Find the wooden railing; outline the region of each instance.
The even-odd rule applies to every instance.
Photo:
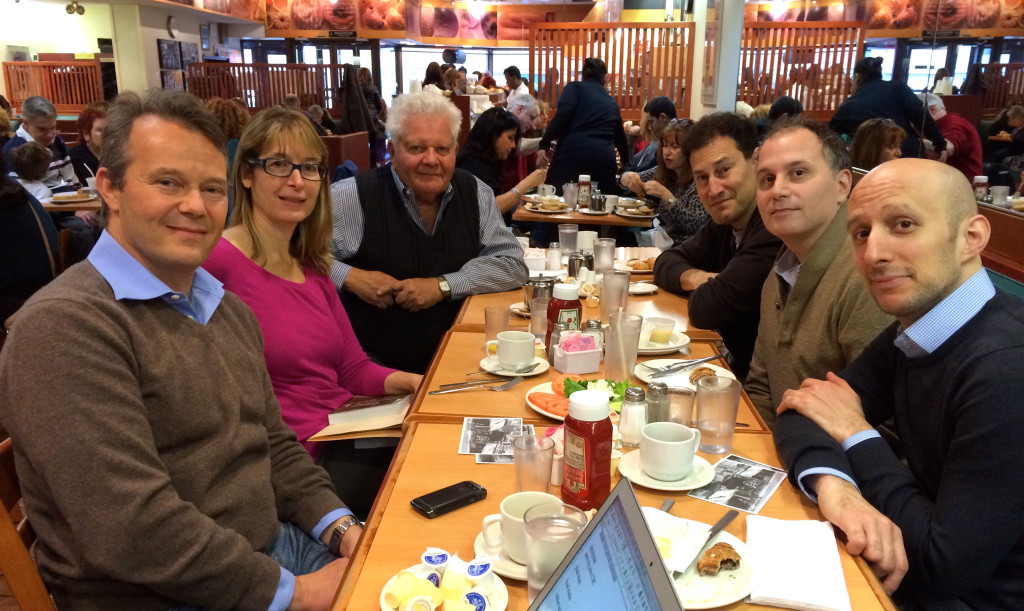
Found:
[[[100,73],[100,65],[98,61],[73,61],[3,62],[3,68],[8,100],[18,111],[26,98],[37,95],[45,97],[53,103],[59,113],[78,113],[90,102],[103,100],[103,91]]]
[[[241,98],[251,110],[256,111],[281,103],[287,94],[293,93],[299,96],[303,108],[316,104],[326,109],[333,109],[336,105],[339,88],[344,79],[343,64],[228,64],[212,62],[191,64],[185,74],[185,89],[203,100],[213,97],[230,98]]]
[[[818,118],[828,118],[851,93],[853,65],[863,54],[867,26],[861,22],[769,23],[746,22],[743,29],[738,97],[752,106],[769,104],[780,96],[787,95],[799,100],[806,111]]]
[[[994,63],[979,66],[980,70],[979,81],[982,96],[982,115],[988,117],[995,116],[1005,108],[1012,103],[1020,104],[1024,98],[1024,63],[1010,63],[1002,64]]]
[[[583,60],[589,57],[599,57],[607,63],[609,91],[618,104],[624,119],[638,120],[647,101],[658,96],[667,96],[675,102],[679,118],[689,115],[691,89],[687,85],[693,67],[694,24],[690,22],[660,23],[537,23],[530,27],[530,73],[533,79],[531,85],[538,98],[555,108],[562,85],[579,79]]]

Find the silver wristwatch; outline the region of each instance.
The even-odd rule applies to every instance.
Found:
[[[451,299],[452,293],[450,285],[446,279],[442,276],[438,276],[437,279],[441,293],[442,293],[443,300],[448,301]]]
[[[342,519],[340,523],[336,526],[331,535],[328,548],[332,551],[340,554],[340,546],[342,538],[350,527],[361,524],[354,516],[350,515]]]

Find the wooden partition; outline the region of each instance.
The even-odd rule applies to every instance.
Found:
[[[670,22],[666,23],[538,23],[530,26],[530,74],[533,79],[531,88],[554,109],[563,84],[579,80],[583,60],[592,56],[603,59],[607,63],[609,91],[618,104],[624,119],[638,120],[647,101],[658,96],[669,96],[677,105],[677,117],[689,116],[691,88],[686,86],[693,66],[694,23],[690,22]]]
[[[799,100],[809,114],[821,119],[828,118],[851,93],[853,66],[863,54],[867,26],[861,22],[765,23],[746,22],[743,29],[738,98],[754,107],[764,104],[769,104],[780,96],[787,95]]]
[[[982,105],[982,114],[986,117],[994,117],[1006,107],[1012,103],[1021,103],[1024,98],[1024,63],[1009,63],[1003,64],[993,63],[980,66],[979,84],[983,98]]]
[[[299,96],[303,108],[316,104],[330,111],[336,108],[340,87],[344,80],[344,64],[230,64],[212,62],[191,64],[185,74],[186,89],[203,100],[214,97],[243,99],[251,110],[256,111],[281,103],[287,94],[293,93]]]
[[[100,63],[94,60],[64,61],[4,62],[3,68],[8,100],[19,113],[25,99],[32,96],[43,96],[50,100],[56,108],[58,113],[73,114],[81,111],[91,102],[103,100],[103,89],[100,74]]]
[[[982,262],[985,267],[1010,277],[1020,282],[1024,282],[1024,244],[1020,238],[1024,233],[1024,214],[986,204],[979,204],[979,212],[988,218],[991,228],[990,240],[982,254]]]
[[[343,135],[320,136],[327,150],[328,158],[328,176],[331,176],[335,169],[345,161],[350,160],[355,164],[360,172],[364,172],[370,169],[369,143],[368,132],[362,131]]]

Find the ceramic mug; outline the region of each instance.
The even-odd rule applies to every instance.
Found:
[[[656,480],[669,482],[682,480],[692,472],[694,456],[700,444],[700,431],[674,422],[654,422],[646,425],[643,429],[639,448],[641,467],[644,473]]]
[[[500,513],[487,516],[482,520],[482,533],[485,544],[492,549],[500,549],[514,561],[525,566],[527,560],[525,526],[523,518],[527,510],[537,505],[545,503],[560,503],[561,499],[550,494],[537,491],[525,491],[512,494],[503,499],[499,507]],[[495,539],[493,530],[489,527],[496,522],[500,524],[500,530]]]
[[[522,331],[505,331],[497,334],[497,340],[486,341],[486,350],[489,355],[492,344],[496,344],[496,354],[499,366],[505,370],[513,370],[524,367],[532,363],[534,359],[534,336],[530,333]]]
[[[537,186],[537,196],[550,196],[555,195],[556,189],[553,185],[542,184]]]

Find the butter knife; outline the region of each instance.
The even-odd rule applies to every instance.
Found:
[[[650,376],[653,379],[676,374],[683,370],[694,367],[703,363],[719,359],[720,355],[711,356],[693,360],[678,364],[678,366],[673,366],[655,373]]]
[[[734,510],[730,510],[712,526],[706,538],[694,557],[682,574],[684,574],[694,567],[703,554],[708,543],[720,532],[738,516],[738,511]]]

